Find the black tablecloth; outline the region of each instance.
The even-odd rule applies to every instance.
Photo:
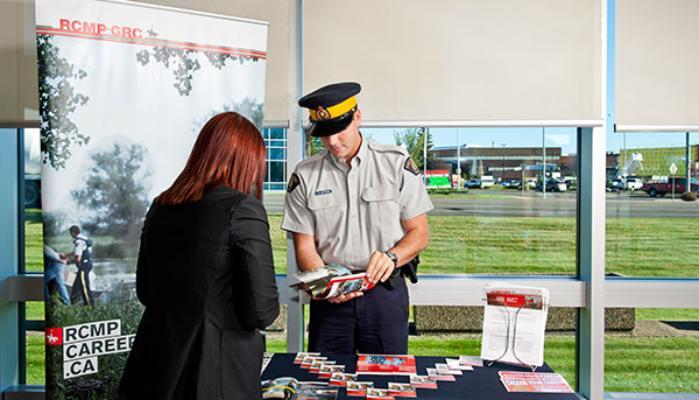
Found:
[[[438,389],[417,389],[418,399],[464,400],[578,400],[577,396],[573,394],[517,393],[508,393],[500,382],[498,372],[502,370],[517,371],[530,371],[529,369],[497,363],[490,367],[474,367],[474,372],[464,371],[462,376],[456,376],[455,382],[438,381]],[[327,381],[293,363],[296,354],[279,353],[274,356],[262,375],[263,380],[286,376],[293,377],[301,381]],[[360,375],[358,381],[374,381],[374,387],[381,388],[387,388],[389,382],[409,382],[409,377],[398,375],[391,376],[381,375]],[[433,368],[438,363],[445,363],[445,357],[416,357],[417,371],[418,375],[427,375],[426,368]],[[355,372],[357,356],[322,354],[338,364],[346,366],[345,372]],[[355,397],[347,397],[345,388],[340,388],[338,399],[358,399]],[[536,372],[552,372],[548,365],[544,365]]]

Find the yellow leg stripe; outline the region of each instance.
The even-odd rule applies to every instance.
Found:
[[[85,301],[87,305],[91,305],[86,286],[85,275],[85,271],[80,271],[80,277],[82,284],[83,293]]]

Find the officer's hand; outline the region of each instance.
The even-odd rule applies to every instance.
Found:
[[[358,292],[354,292],[337,296],[332,298],[328,299],[328,302],[333,303],[341,303],[354,299],[354,298],[362,296],[364,293],[360,291],[356,291]]]
[[[371,256],[367,268],[367,275],[369,280],[374,284],[378,282],[384,282],[389,279],[395,268],[393,261],[385,253],[378,251],[374,251]]]

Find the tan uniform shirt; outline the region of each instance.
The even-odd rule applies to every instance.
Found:
[[[363,139],[358,152],[351,162],[351,167],[327,151],[323,151],[299,163],[290,184],[297,178],[299,183],[286,195],[282,228],[287,231],[314,235],[318,253],[326,264],[336,263],[348,266],[355,270],[365,270],[372,252],[389,250],[404,236],[401,220],[407,220],[432,210],[433,206],[420,176],[408,168],[409,158],[407,151],[398,146],[377,144]]]

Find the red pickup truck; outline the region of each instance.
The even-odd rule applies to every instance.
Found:
[[[672,192],[673,179],[669,178],[668,182],[652,182],[644,183],[641,190],[647,193],[650,197],[664,196],[667,194]],[[674,190],[676,194],[683,194],[686,190],[686,178],[675,178],[674,183],[675,186]],[[691,189],[694,191],[699,192],[699,183],[696,179],[692,178],[691,185]]]

